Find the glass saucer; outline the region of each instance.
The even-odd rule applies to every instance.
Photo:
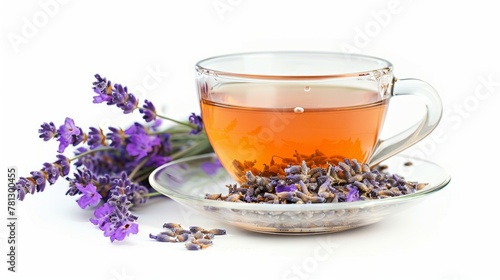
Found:
[[[415,181],[429,184],[418,192],[400,196],[380,199],[350,202],[306,204],[262,204],[211,200],[205,199],[205,194],[228,193],[227,185],[236,183],[225,170],[217,165],[218,161],[216,155],[212,153],[186,158],[171,162],[159,167],[150,175],[149,180],[153,188],[159,192],[205,216],[244,229],[252,231],[279,234],[312,234],[342,231],[378,222],[387,216],[401,211],[421,201],[430,195],[442,189],[450,182],[451,178],[445,169],[432,162],[397,155],[381,163],[388,166],[388,172],[402,176],[408,181]]]

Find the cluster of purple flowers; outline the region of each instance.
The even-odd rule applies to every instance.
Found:
[[[124,182],[128,179],[121,179],[117,178],[113,180],[114,189],[113,187],[110,192],[111,196],[105,203],[94,211],[95,218],[91,218],[90,222],[99,227],[104,232],[104,236],[109,237],[112,242],[116,240],[121,241],[130,234],[134,234],[138,233],[138,224],[134,222],[139,218],[133,214],[128,210],[133,204],[129,199],[130,189],[130,185]],[[119,185],[126,185],[124,187]]]
[[[68,117],[58,128],[53,122],[43,123],[39,131],[39,137],[46,141],[54,139],[59,142],[57,160],[52,163],[45,163],[42,169],[31,172],[29,177],[21,177],[16,184],[18,200],[24,200],[26,195],[44,191],[46,184],[52,185],[60,178],[65,178],[69,183],[69,188],[66,194],[70,196],[80,195],[76,202],[83,209],[90,207],[98,207],[94,213],[95,217],[89,220],[98,226],[111,241],[122,240],[127,236],[138,232],[137,218],[129,211],[132,206],[146,203],[150,197],[155,195],[147,179],[150,173],[159,166],[179,157],[209,151],[210,147],[206,135],[201,133],[203,129],[201,117],[193,113],[189,117],[187,122],[181,122],[159,115],[151,101],[145,100],[143,106],[139,107],[139,100],[122,85],[113,83],[97,74],[93,85],[94,95],[93,102],[116,106],[126,114],[138,110],[147,124],[133,123],[129,128],[109,127],[107,134],[100,127],[91,127],[86,131],[75,124],[74,120]],[[161,129],[162,120],[174,121],[179,126],[172,129]],[[73,158],[66,157],[62,153],[70,146],[76,147]],[[186,137],[183,141],[182,134],[187,136],[191,134],[201,134],[196,142],[192,137]],[[76,168],[72,178],[68,177],[72,163]],[[175,141],[175,147],[171,144]]]
[[[32,194],[36,192],[43,192],[47,183],[51,185],[55,183],[58,179],[58,178],[66,176],[69,174],[70,166],[70,161],[65,156],[61,154],[57,156],[58,160],[52,163],[44,163],[42,169],[37,171],[32,171],[30,177],[21,177],[16,184],[17,194],[19,200],[23,200],[28,193]]]

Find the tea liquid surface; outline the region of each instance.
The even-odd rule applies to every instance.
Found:
[[[287,84],[279,85],[265,85],[231,84],[201,94],[210,97],[211,101],[202,98],[201,105],[202,118],[210,141],[222,164],[226,169],[235,171],[237,181],[249,169],[256,175],[272,172],[274,167],[284,167],[290,164],[299,164],[304,160],[311,166],[324,166],[328,163],[336,164],[340,160],[347,158],[365,162],[371,154],[381,131],[381,126],[385,117],[388,99],[382,100],[378,93],[364,89],[347,87],[305,86]]]

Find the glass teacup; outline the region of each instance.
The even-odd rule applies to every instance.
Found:
[[[355,159],[359,162],[374,165],[422,140],[438,125],[442,114],[442,104],[438,94],[428,83],[415,79],[395,79],[392,64],[384,59],[362,55],[324,52],[256,52],[252,53],[231,54],[205,59],[196,64],[198,92],[203,123],[210,142],[223,166],[237,182],[243,182],[247,171],[264,176],[275,176],[285,167],[305,162],[311,168],[324,166],[346,159]],[[394,96],[413,95],[418,97],[426,107],[425,114],[420,121],[406,130],[387,139],[379,139],[390,101]]]

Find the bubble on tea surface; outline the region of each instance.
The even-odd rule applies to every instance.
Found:
[[[304,112],[304,108],[300,107],[295,107],[294,110],[295,113],[303,113]]]
[[[311,87],[309,86],[305,86],[304,89],[305,92],[309,92],[311,89]]]

